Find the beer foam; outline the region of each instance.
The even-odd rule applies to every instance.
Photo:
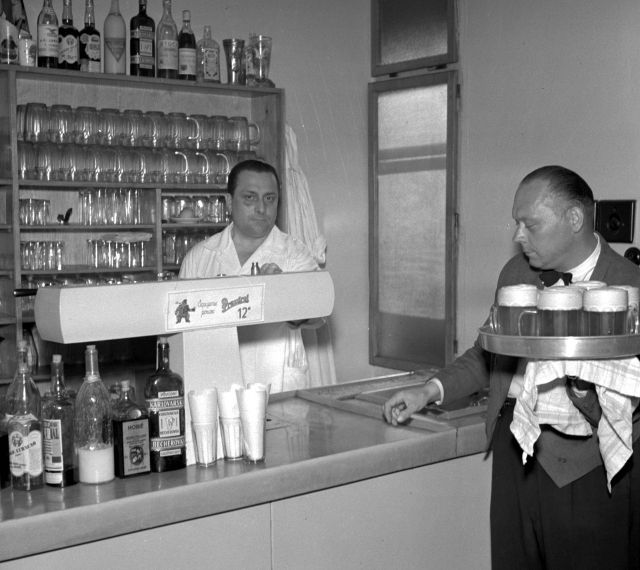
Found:
[[[497,298],[497,304],[501,306],[505,306],[520,307],[527,306],[531,307],[536,306],[538,293],[538,289],[534,285],[522,284],[501,287],[498,291]]]
[[[635,286],[627,285],[616,285],[615,288],[623,289],[627,291],[628,299],[628,306],[638,306],[640,302],[640,288]]]
[[[538,309],[547,310],[578,310],[582,308],[583,302],[583,292],[581,288],[570,286],[552,286],[539,291],[537,305]],[[596,291],[600,289],[593,289]]]
[[[571,285],[580,288],[584,290],[590,290],[596,288],[600,288],[608,286],[605,282],[601,281],[593,280],[583,281],[572,282]]]
[[[585,311],[598,312],[609,312],[626,311],[628,307],[628,295],[625,289],[617,287],[606,287],[589,290],[584,293],[583,305]]]

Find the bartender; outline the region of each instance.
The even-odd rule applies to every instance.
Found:
[[[228,177],[228,191],[232,199],[228,205],[232,221],[223,231],[196,245],[185,256],[179,273],[180,279],[207,278],[223,275],[249,275],[257,270],[261,274],[317,270],[318,266],[312,255],[304,244],[279,229],[275,225],[281,188],[279,176],[273,166],[260,160],[246,160],[235,165]],[[245,383],[256,382],[271,383],[271,392],[277,392],[308,387],[309,383],[308,365],[299,327],[301,323],[277,323],[238,327],[241,360]]]
[[[493,570],[521,568],[534,569],[640,569],[640,424],[636,408],[632,425],[633,454],[613,479],[610,492],[595,428],[590,436],[568,436],[547,425],[543,425],[532,456],[523,464],[522,450],[511,432],[515,403],[523,388],[524,359],[486,353],[477,343],[418,389],[402,391],[392,396],[384,405],[385,419],[394,425],[405,422],[414,413],[432,402],[452,401],[477,391],[489,384],[490,392],[486,423],[487,436],[493,456],[490,526]],[[598,280],[614,285],[640,286],[640,268],[613,251],[601,236],[594,232],[594,200],[592,190],[578,174],[559,166],[546,166],[529,173],[517,188],[513,208],[516,229],[514,238],[523,251],[509,260],[500,273],[498,287],[523,283],[542,286],[541,275],[553,285],[563,285],[564,281]],[[584,419],[597,426],[599,405],[592,383],[579,380],[565,387],[569,400],[583,415]],[[560,271],[549,280],[549,270]]]

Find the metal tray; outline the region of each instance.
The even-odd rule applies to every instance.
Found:
[[[493,332],[486,326],[479,329],[479,342],[482,348],[490,352],[510,356],[553,360],[622,358],[640,355],[640,334],[631,335],[556,337],[524,336],[498,335]]]

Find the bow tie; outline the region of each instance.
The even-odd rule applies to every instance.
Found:
[[[540,279],[546,288],[557,283],[561,278],[565,285],[570,285],[572,278],[572,273],[566,273],[560,272],[553,270],[545,270],[540,273]]]

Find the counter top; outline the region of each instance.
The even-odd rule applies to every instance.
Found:
[[[102,485],[77,484],[64,489],[46,487],[30,492],[12,491],[9,487],[0,491],[0,561],[11,559],[261,504],[484,451],[484,415],[477,414],[457,423],[443,424],[436,430],[389,426],[382,420],[379,406],[367,404],[360,409],[348,410],[314,401],[307,396],[315,391],[311,390],[304,393],[273,394],[269,406],[265,462],[258,464],[219,461],[207,468],[192,466],[182,470],[113,481]]]

